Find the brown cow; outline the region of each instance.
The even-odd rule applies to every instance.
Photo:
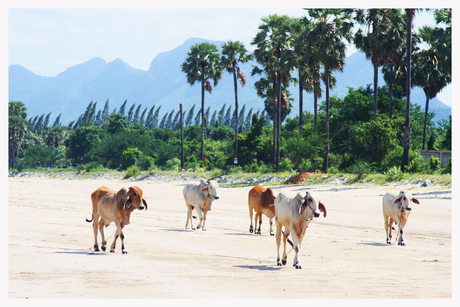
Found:
[[[249,230],[251,234],[253,231],[253,209],[256,213],[255,220],[255,225],[254,234],[261,234],[262,214],[264,214],[269,218],[270,230],[270,235],[274,235],[272,227],[273,223],[273,219],[275,216],[275,210],[274,203],[275,197],[271,188],[265,188],[259,185],[254,187],[249,191],[248,198],[248,202],[250,221],[250,226]],[[259,219],[259,226],[257,230],[257,225]]]
[[[124,244],[124,236],[122,230],[123,227],[129,224],[130,216],[134,209],[139,209],[140,210],[147,209],[147,202],[142,198],[143,192],[140,188],[135,186],[130,187],[128,191],[124,188],[121,189],[117,192],[104,186],[94,191],[91,195],[92,205],[92,219],[90,220],[86,219],[87,222],[93,222],[94,244],[94,250],[99,251],[97,239],[97,229],[99,228],[102,239],[101,250],[106,251],[106,242],[103,229],[104,225],[107,226],[112,222],[114,222],[117,228],[110,252],[115,252],[116,241],[120,235],[122,245],[121,249],[123,254],[127,253]]]

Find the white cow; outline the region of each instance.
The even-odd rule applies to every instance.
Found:
[[[211,210],[211,206],[213,201],[219,199],[218,192],[217,194],[218,185],[217,181],[213,180],[209,181],[205,181],[204,179],[200,179],[199,183],[194,183],[186,184],[183,190],[183,194],[188,212],[187,213],[187,219],[185,227],[187,229],[189,221],[190,220],[191,229],[196,230],[193,226],[192,217],[192,210],[195,209],[199,216],[200,222],[196,229],[202,228],[203,231],[207,230],[204,227],[206,219],[207,212]]]
[[[298,255],[302,241],[309,223],[315,217],[319,217],[322,211],[325,218],[327,214],[325,206],[314,197],[311,192],[306,192],[305,196],[299,193],[296,196],[280,192],[275,200],[275,215],[276,233],[277,259],[277,265],[280,266],[285,265],[287,261],[286,244],[287,237],[292,234],[293,247],[295,251],[295,256],[293,265],[297,269],[302,269],[298,258]],[[280,260],[279,251],[282,229],[283,225],[285,230],[283,235],[284,251],[282,261]]]
[[[392,193],[387,193],[383,196],[382,203],[387,244],[391,244],[392,235],[391,233],[393,221],[398,225],[399,234],[398,245],[405,246],[405,243],[403,237],[403,229],[407,222],[409,215],[411,211],[411,201],[417,204],[421,204],[417,199],[412,197],[410,193],[406,191],[400,191],[400,194]]]

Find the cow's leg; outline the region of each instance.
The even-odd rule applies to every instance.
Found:
[[[270,235],[272,236],[274,235],[273,228],[273,218],[269,218],[270,231]]]
[[[260,212],[258,212],[259,221],[258,228],[258,234],[261,234],[261,230],[262,218],[262,213]]]
[[[191,229],[194,230],[196,229],[193,226],[193,219],[192,214],[193,206],[191,206],[187,204],[187,221],[185,227],[187,230],[189,219],[190,221]]]
[[[297,269],[301,269],[301,267],[298,256],[300,248],[300,241],[295,232],[295,230],[292,230],[292,234],[293,248],[295,252],[295,258],[294,256],[293,266]]]
[[[105,224],[103,219],[101,218],[98,225],[100,234],[101,234],[102,242],[101,247],[102,251],[106,251],[106,247],[107,241],[105,239],[104,232],[104,228]]]
[[[399,234],[398,245],[403,246],[405,246],[405,243],[403,237],[403,226],[402,226],[400,221],[398,221],[398,226]]]
[[[281,231],[282,225],[275,220],[276,232],[275,236],[276,240],[277,254],[277,266],[282,266],[281,259],[280,261],[279,249],[281,241]]]
[[[260,234],[260,227],[259,220],[260,216],[259,212],[256,211],[255,214],[255,226],[254,226],[255,228],[254,233],[256,234]]]
[[[98,228],[98,222],[99,218],[98,214],[94,213],[93,214],[93,225],[94,243],[93,248],[94,246],[94,251],[99,251],[97,238]]]
[[[207,211],[203,211],[203,218],[202,231],[206,231],[205,226],[206,219],[207,213]]]
[[[114,237],[113,243],[112,243],[110,252],[113,253],[115,252],[116,242],[118,238],[118,237],[122,235],[122,231],[121,224],[119,222],[115,222],[117,228]],[[122,252],[125,253],[123,244],[122,242]],[[123,238],[122,237],[122,241],[123,243]]]
[[[250,225],[249,232],[252,233],[253,233],[253,210],[254,209],[250,208],[249,209]]]
[[[287,238],[290,234],[290,233],[289,229],[286,229],[286,227],[283,236],[283,242],[284,250],[283,254],[282,263],[284,265],[286,265],[287,261],[287,255],[286,248]]]
[[[203,222],[203,218],[201,208],[199,206],[195,206],[196,211],[198,214],[199,219],[200,221],[197,227],[197,229],[200,229],[202,226]]]
[[[386,236],[386,242],[387,244],[391,244],[391,225],[389,225],[388,220],[388,216],[384,215],[384,224]],[[390,228],[390,233],[389,231]]]

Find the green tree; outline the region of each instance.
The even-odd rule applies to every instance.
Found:
[[[205,90],[211,93],[212,89],[209,79],[213,81],[215,86],[217,86],[218,82],[222,77],[222,68],[220,64],[219,55],[217,48],[215,45],[206,42],[204,43],[198,43],[192,46],[189,52],[187,52],[187,56],[185,60],[181,65],[182,71],[186,74],[188,83],[193,86],[197,81],[201,81],[201,111],[202,119],[201,124],[202,128],[201,147],[201,159],[204,160],[204,129],[205,125],[204,116],[205,109],[204,108],[204,98]]]
[[[451,74],[444,72],[440,69],[443,65],[438,63],[446,60],[440,56],[435,48],[438,39],[434,34],[434,29],[424,25],[420,30],[421,43],[428,47],[426,49],[422,49],[415,54],[414,55],[414,60],[416,69],[414,69],[413,78],[413,85],[422,87],[426,96],[425,117],[423,135],[423,140],[422,149],[425,150],[427,124],[429,105],[429,100],[434,98],[447,84],[451,83]]]
[[[346,46],[344,40],[350,42],[352,37],[351,30],[353,23],[350,21],[351,17],[349,10],[335,9],[309,9],[308,12],[313,22],[313,27],[308,36],[315,48],[318,50],[317,54],[320,62],[324,69],[325,79],[326,107],[326,114],[325,131],[326,143],[323,158],[323,165],[322,172],[328,173],[329,153],[329,102],[330,70],[337,70],[342,71],[344,63]]]
[[[235,124],[234,131],[235,129],[234,148],[234,158],[238,157],[237,153],[238,145],[238,128],[239,124],[238,117],[238,102],[237,83],[237,79],[239,80],[242,87],[246,84],[246,78],[243,72],[240,70],[239,63],[246,63],[253,58],[249,53],[248,55],[244,44],[238,41],[228,41],[222,45],[222,55],[221,60],[222,64],[227,71],[233,75],[234,88],[235,102]]]
[[[25,133],[27,129],[27,109],[23,103],[18,101],[10,101],[8,105],[8,133],[9,147],[8,151],[9,155],[9,168],[16,169],[16,158],[18,150],[22,143]]]

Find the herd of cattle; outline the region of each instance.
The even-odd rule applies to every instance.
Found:
[[[318,218],[321,212],[325,218],[327,214],[326,207],[310,191],[303,194],[292,195],[287,193],[281,192],[275,197],[271,188],[265,188],[261,186],[255,186],[249,191],[248,200],[250,223],[249,231],[257,234],[261,234],[262,214],[266,215],[269,219],[270,229],[270,235],[275,235],[277,250],[277,266],[287,265],[286,240],[292,246],[295,252],[293,266],[297,269],[301,268],[298,255],[302,241],[308,226],[313,218]],[[127,190],[123,188],[117,192],[106,187],[99,188],[91,194],[92,206],[92,219],[86,222],[93,222],[94,246],[94,251],[99,251],[97,237],[98,228],[102,238],[101,250],[105,251],[107,242],[104,236],[104,226],[108,226],[113,221],[117,227],[110,252],[115,252],[116,240],[121,237],[122,253],[127,253],[124,243],[123,227],[129,224],[130,215],[136,209],[142,210],[147,208],[147,203],[143,198],[143,192],[139,187],[133,186]],[[218,182],[213,180],[207,181],[200,179],[198,183],[191,183],[184,185],[183,194],[187,209],[186,230],[190,221],[190,228],[194,230],[192,213],[194,209],[198,214],[199,222],[197,229],[205,230],[206,216],[211,207],[213,201],[219,199],[218,192]],[[393,222],[398,226],[398,245],[404,246],[403,230],[411,210],[411,202],[419,204],[419,201],[406,191],[402,191],[398,194],[386,193],[383,197],[382,203],[387,244],[391,244]],[[282,234],[284,249],[282,258],[280,258],[279,251]],[[273,219],[275,217],[276,233],[272,232]],[[253,227],[253,216],[255,212],[255,222]],[[287,238],[291,235],[292,241]]]

